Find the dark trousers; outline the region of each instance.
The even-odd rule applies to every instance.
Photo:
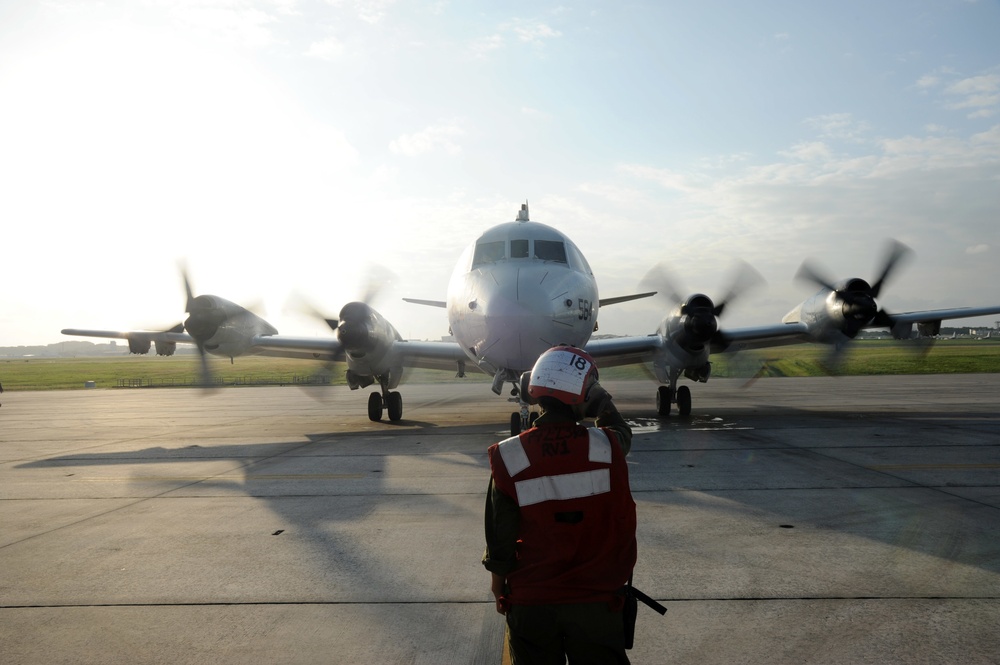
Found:
[[[623,613],[611,611],[607,603],[589,603],[585,604],[544,605],[535,606],[513,605],[507,614],[507,633],[512,665],[563,665],[568,657],[570,665],[583,665],[630,664],[624,646]]]

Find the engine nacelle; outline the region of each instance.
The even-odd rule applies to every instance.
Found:
[[[351,390],[356,390],[360,388],[365,388],[373,384],[375,380],[373,376],[359,374],[349,370],[346,373],[346,378],[348,385]]]
[[[129,350],[131,354],[136,354],[143,355],[149,353],[151,346],[151,341],[147,339],[139,339],[129,338],[128,340]]]
[[[711,375],[711,363],[706,363],[698,367],[692,367],[685,369],[684,373],[686,377],[692,381],[706,383]]]
[[[913,335],[913,323],[897,323],[891,327],[890,331],[894,339],[910,339]]]
[[[702,294],[692,294],[678,310],[679,314],[676,320],[676,325],[670,326],[677,329],[674,339],[677,344],[690,351],[699,351],[712,340],[718,330],[718,322],[713,301],[709,297]]]
[[[934,320],[936,321],[920,322],[917,323],[917,328],[918,332],[921,337],[932,337],[938,335],[940,332],[942,320]]]
[[[166,342],[156,341],[154,343],[156,354],[159,356],[170,356],[174,355],[177,346],[176,342]]]

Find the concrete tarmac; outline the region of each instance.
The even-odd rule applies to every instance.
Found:
[[[397,424],[369,422],[365,394],[344,389],[231,388],[209,394],[183,389],[4,393],[0,417],[0,651],[1,663],[382,663],[431,664],[501,663],[503,620],[493,609],[487,575],[480,565],[487,445],[506,436],[511,405],[491,394],[487,383],[403,385],[404,419]],[[640,605],[633,663],[998,663],[1000,653],[1000,375],[763,379],[747,390],[731,379],[693,385],[693,417],[656,418],[653,382],[606,383],[636,431],[629,469],[639,518],[636,586],[669,608],[664,618]]]

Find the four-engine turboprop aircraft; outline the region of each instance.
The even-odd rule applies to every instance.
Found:
[[[710,354],[805,342],[826,343],[838,350],[864,327],[890,327],[900,337],[917,323],[922,332],[939,330],[941,320],[1000,313],[1000,307],[939,310],[888,315],[873,302],[898,256],[891,259],[875,287],[860,279],[848,280],[836,288],[809,271],[810,278],[823,284],[823,290],[794,309],[781,323],[765,326],[723,329],[718,320],[735,290],[717,305],[706,295],[697,293],[681,299],[652,335],[592,340],[601,307],[654,295],[655,291],[601,299],[593,272],[580,250],[558,230],[530,220],[526,203],[515,220],[487,230],[462,253],[450,281],[446,301],[404,299],[412,303],[445,308],[453,343],[404,340],[392,325],[365,301],[345,304],[337,319],[326,319],[336,338],[284,336],[254,313],[217,296],[193,296],[188,284],[187,321],[167,332],[64,329],[62,334],[127,339],[132,353],[147,353],[153,343],[159,355],[172,355],[178,342],[196,344],[204,361],[205,353],[226,357],[260,355],[346,362],[348,387],[355,389],[377,384],[381,390],[369,394],[368,417],[377,422],[386,410],[391,422],[402,418],[403,404],[397,388],[404,368],[414,367],[455,371],[462,377],[468,365],[493,376],[492,390],[499,395],[505,383],[511,384],[511,400],[519,403],[520,410],[511,414],[511,433],[522,431],[530,422],[529,406],[519,395],[519,378],[546,349],[562,343],[584,348],[604,367],[642,363],[650,365],[661,384],[656,395],[658,413],[667,416],[675,403],[681,416],[691,414],[691,395],[687,386],[676,387],[681,374],[694,381],[706,382],[711,374]]]

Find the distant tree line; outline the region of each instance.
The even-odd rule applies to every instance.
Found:
[[[124,340],[112,340],[106,343],[97,343],[80,340],[69,340],[62,342],[46,345],[32,346],[0,347],[0,358],[23,358],[27,357],[56,358],[117,356],[128,355],[128,343]],[[192,353],[196,352],[195,347],[183,348],[183,345],[178,345],[177,354]]]

